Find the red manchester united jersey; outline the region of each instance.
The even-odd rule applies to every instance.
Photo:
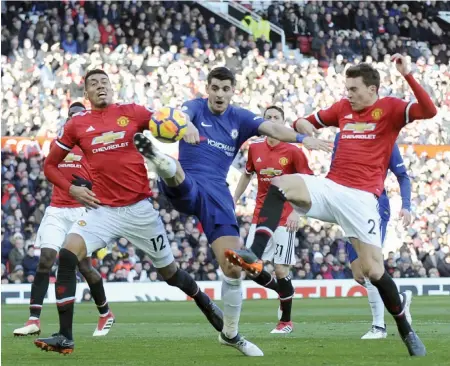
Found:
[[[327,109],[322,110],[307,118],[317,128],[332,126],[339,127],[341,133],[334,161],[327,177],[339,184],[373,193],[379,197],[384,190],[384,179],[394,144],[402,127],[409,123],[409,108],[413,104],[397,98],[388,97],[378,100],[371,106],[359,111],[353,111],[348,100],[344,98]]]
[[[64,176],[68,181],[72,181],[74,179],[73,175],[76,175],[93,182],[90,172],[89,165],[86,158],[81,150],[78,146],[75,146],[62,162],[58,165],[58,169],[62,172]],[[54,185],[50,206],[64,208],[82,207],[83,206],[69,194],[57,186]]]
[[[148,128],[149,121],[152,115],[152,111],[142,106],[131,103],[129,104],[113,104],[102,110],[91,110],[74,115],[64,127],[56,143],[63,149],[70,150],[76,145],[80,146],[90,164],[91,172],[94,182],[93,190],[102,205],[115,207],[128,206],[151,196],[147,172],[142,155],[137,151],[133,143],[133,137],[136,132],[141,132]]]
[[[257,223],[259,214],[271,183],[271,179],[276,176],[287,174],[299,173],[308,174],[313,174],[308,165],[307,158],[299,146],[292,144],[281,142],[274,146],[269,145],[266,138],[257,140],[250,145],[248,153],[248,160],[246,166],[246,171],[250,174],[256,171],[258,182],[258,189],[255,209],[252,223]],[[280,222],[280,226],[285,226],[287,218],[292,211],[292,206],[286,201]]]

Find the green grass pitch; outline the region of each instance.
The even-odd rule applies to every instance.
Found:
[[[450,296],[442,297],[415,297],[412,304],[413,326],[427,347],[428,354],[426,358],[411,359],[398,336],[392,320],[388,315],[388,336],[386,340],[364,341],[359,338],[370,328],[371,318],[366,298],[314,299],[295,299],[293,306],[294,333],[287,335],[273,335],[269,333],[276,323],[277,301],[271,300],[244,301],[240,332],[265,352],[265,357],[249,358],[241,355],[237,350],[219,345],[216,333],[193,303],[187,302],[116,303],[111,306],[117,321],[107,337],[91,337],[97,321],[97,312],[93,303],[76,305],[74,325],[75,352],[66,356],[40,350],[33,345],[33,337],[12,337],[12,331],[23,324],[28,315],[28,308],[24,306],[2,305],[2,365],[8,366],[41,365],[171,365],[247,365],[324,365],[365,365],[369,366],[382,365],[409,366],[418,365],[433,366],[450,365]],[[40,336],[47,336],[58,330],[56,305],[45,305],[41,317],[43,332]]]

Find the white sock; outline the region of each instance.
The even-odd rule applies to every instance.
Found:
[[[39,320],[39,318],[37,317],[31,316],[30,315],[29,320]]]
[[[365,278],[365,286],[367,290],[368,294],[368,299],[372,314],[373,318],[372,325],[379,327],[385,328],[384,311],[385,307],[382,299],[377,288],[371,283],[369,279]]]
[[[224,305],[224,326],[222,332],[226,337],[231,339],[235,337],[238,333],[238,324],[239,322],[242,304],[242,280],[229,278],[224,276],[222,283],[222,298]]]
[[[156,158],[152,160],[152,162],[155,166],[157,174],[161,177],[164,178],[172,178],[175,176],[177,168],[175,161],[170,157],[165,154],[158,151],[154,151]]]

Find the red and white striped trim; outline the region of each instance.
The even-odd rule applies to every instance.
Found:
[[[42,305],[36,304],[30,304],[30,308],[42,308]]]
[[[55,142],[57,146],[58,146],[63,149],[67,151],[71,151],[71,149],[66,146],[58,141],[57,139]]]
[[[261,226],[259,227],[257,227],[255,231],[255,235],[259,232],[264,234],[270,237],[272,237],[274,233],[272,233],[274,232],[267,227]]]
[[[323,127],[327,127],[320,119],[319,114],[318,116],[318,112],[314,113],[314,116],[317,122]]]
[[[73,302],[75,302],[75,296],[71,296],[73,297],[62,298],[64,299],[58,299],[56,300],[57,306],[63,306],[69,304]]]

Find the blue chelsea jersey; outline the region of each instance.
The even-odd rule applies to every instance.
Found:
[[[184,171],[196,180],[211,185],[218,184],[226,186],[226,177],[232,163],[242,144],[251,137],[259,135],[258,129],[264,119],[245,109],[230,105],[224,113],[220,115],[213,114],[208,107],[208,103],[207,99],[201,98],[185,102],[182,107],[183,112],[189,115],[191,122],[195,125],[199,132],[200,138],[200,143],[196,145],[189,144],[182,140],[179,146],[179,161]]]

